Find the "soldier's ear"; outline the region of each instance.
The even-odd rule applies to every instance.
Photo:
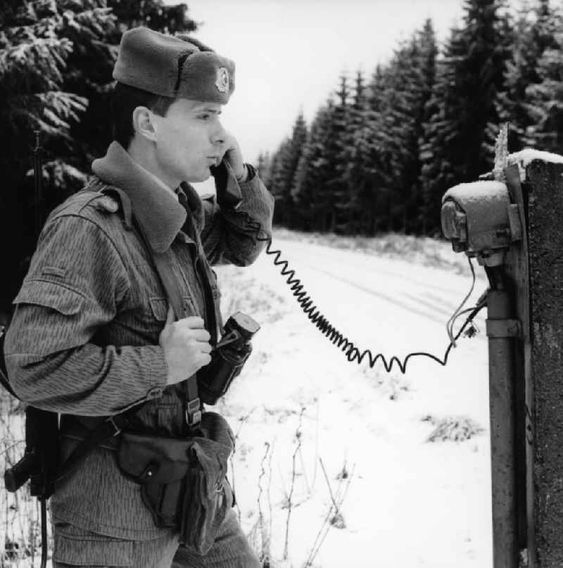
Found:
[[[142,106],[138,106],[134,110],[132,114],[133,127],[136,133],[149,140],[156,141],[157,125],[154,119],[154,115],[152,111],[146,107]]]

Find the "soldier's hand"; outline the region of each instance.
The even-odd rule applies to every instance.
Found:
[[[204,322],[202,318],[194,316],[175,321],[173,311],[170,306],[167,316],[166,324],[159,337],[159,344],[163,348],[168,370],[167,384],[174,384],[185,380],[211,361],[210,350],[211,352],[210,335],[204,327]]]
[[[223,149],[224,153],[223,159],[229,163],[235,176],[239,182],[245,181],[248,176],[247,169],[244,163],[241,150],[237,140],[232,134],[226,132]]]

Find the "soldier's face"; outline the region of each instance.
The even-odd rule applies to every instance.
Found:
[[[224,152],[223,145],[226,137],[226,133],[219,119],[222,108],[222,104],[197,101],[181,98],[173,102],[164,118],[155,115],[157,122],[155,141],[156,159],[162,171],[170,179],[189,182],[198,182],[206,180],[210,175],[210,167],[217,164]]]

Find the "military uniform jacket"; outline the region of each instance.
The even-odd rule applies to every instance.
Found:
[[[205,305],[201,278],[196,266],[198,245],[185,229],[187,216],[200,236],[204,254],[210,264],[229,262],[242,266],[254,262],[263,247],[249,223],[249,218],[262,226],[262,234],[271,234],[273,198],[252,170],[248,181],[239,185],[232,176],[223,181],[242,196],[237,207],[218,204],[215,198],[201,200],[193,188],[183,184],[185,195],[184,204],[154,176],[134,162],[118,143],[112,142],[105,157],[92,163],[95,175],[87,186],[52,212],[43,229],[27,275],[15,300],[15,312],[5,340],[5,355],[10,381],[19,397],[40,409],[84,417],[99,417],[117,413],[135,401],[148,401],[137,414],[146,429],[165,435],[180,435],[184,421],[182,385],[165,386],[167,373],[163,351],[157,342],[167,317],[167,298],[136,225],[140,226],[150,247],[159,252],[169,251],[172,267],[181,288],[187,315],[204,316]],[[54,517],[94,532],[128,539],[145,540],[161,535],[140,498],[140,487],[119,473],[112,450],[103,447],[93,450],[73,473],[58,484],[50,505]],[[119,190],[121,205],[119,212],[112,213],[99,207],[100,191]],[[213,271],[207,266],[213,296],[218,310],[219,292]],[[73,441],[63,438],[63,459],[70,450]]]

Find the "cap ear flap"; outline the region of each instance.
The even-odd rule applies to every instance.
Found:
[[[214,50],[209,47],[198,40],[192,37],[187,34],[176,34],[176,37],[186,42],[190,43],[194,45],[202,51],[214,52]]]

